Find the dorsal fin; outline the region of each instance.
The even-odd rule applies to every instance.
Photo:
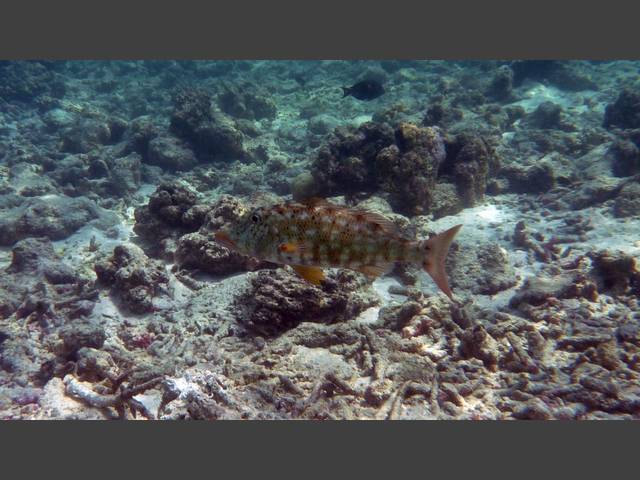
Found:
[[[336,208],[340,208],[340,206],[334,204],[321,197],[311,197],[300,201],[301,204],[309,207],[324,206],[332,207]]]

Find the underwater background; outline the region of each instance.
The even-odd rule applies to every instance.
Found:
[[[3,61],[0,70],[0,419],[97,419],[120,418],[203,419],[640,419],[640,152],[640,61]],[[421,239],[463,223],[447,257],[446,268],[456,301],[449,300],[422,270],[403,262],[375,280],[349,269],[329,269],[327,281],[316,287],[285,267],[242,255],[215,241],[214,233],[252,208],[317,197],[382,214],[408,239]]]

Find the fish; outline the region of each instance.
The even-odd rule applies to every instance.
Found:
[[[408,262],[419,265],[427,272],[442,292],[453,300],[444,264],[451,244],[462,225],[457,225],[426,240],[415,241],[402,236],[393,222],[382,215],[368,210],[338,206],[318,197],[302,202],[290,202],[250,209],[214,233],[214,239],[222,245],[239,253],[282,265],[290,265],[299,276],[312,284],[320,285],[325,278],[324,268],[341,268],[355,270],[372,279],[387,273],[396,262]]]
[[[343,91],[343,97],[352,96],[357,99],[369,101],[379,97],[385,93],[385,90],[383,86],[380,82],[373,80],[363,80],[350,87],[342,87]]]

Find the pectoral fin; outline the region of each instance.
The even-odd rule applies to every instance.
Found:
[[[292,267],[297,274],[304,279],[309,282],[315,285],[319,285],[325,279],[325,275],[323,270],[319,267],[310,266],[302,265],[292,265]]]
[[[359,268],[356,270],[358,271],[366,276],[371,279],[374,279],[386,273],[389,269],[389,265],[366,265]]]
[[[306,249],[305,245],[301,243],[288,242],[286,243],[281,243],[278,247],[279,251],[286,254],[291,254],[295,253],[302,254]]]

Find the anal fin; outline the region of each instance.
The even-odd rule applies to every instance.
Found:
[[[297,274],[304,279],[309,282],[315,285],[319,285],[325,279],[325,275],[323,269],[319,267],[302,265],[292,265],[292,267]]]

